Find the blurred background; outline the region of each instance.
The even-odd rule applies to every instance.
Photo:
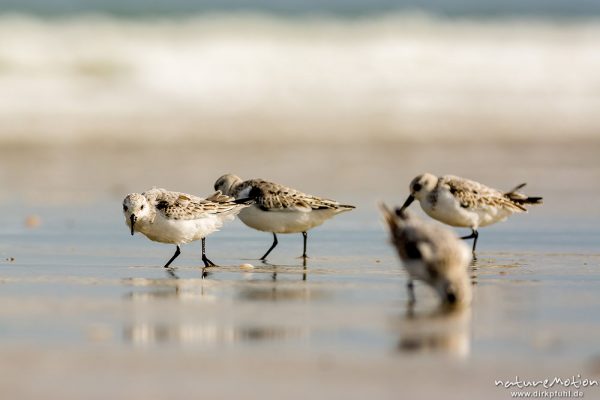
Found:
[[[585,182],[599,177],[594,157],[598,153],[600,94],[600,2],[585,0],[480,1],[476,0],[375,1],[175,0],[0,0],[0,183],[13,191],[0,193],[0,200],[52,198],[72,200],[107,195],[116,200],[129,191],[140,191],[155,185],[201,194],[210,191],[214,180],[225,172],[276,179],[305,190],[353,193],[381,190],[379,175],[393,171],[394,195],[403,196],[408,179],[422,171],[463,174],[507,189],[522,180],[540,179],[533,170],[546,171],[546,164],[578,167],[567,174]],[[557,172],[538,188],[553,189]],[[304,184],[318,173],[322,183]]]
[[[600,3],[588,0],[480,1],[476,0],[330,1],[152,0],[0,0],[0,36],[0,140],[4,143],[53,143],[126,142],[140,144],[167,142],[181,138],[198,143],[283,142],[363,142],[386,141],[430,142],[462,140],[550,140],[597,139],[600,102]]]

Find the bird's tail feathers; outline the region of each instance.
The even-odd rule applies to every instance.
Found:
[[[543,204],[543,198],[535,196],[528,196],[517,191],[521,189],[527,184],[523,183],[510,190],[503,195],[516,204],[522,206],[528,204],[535,205],[539,204]]]
[[[343,212],[350,211],[356,208],[355,206],[349,205],[338,205],[337,208],[338,212]]]

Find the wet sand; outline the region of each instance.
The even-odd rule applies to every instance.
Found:
[[[107,146],[88,147],[2,148],[0,161],[2,192],[0,201],[5,211],[0,232],[0,393],[2,398],[170,398],[177,397],[358,398],[510,398],[510,390],[494,387],[494,380],[521,377],[537,379],[576,375],[599,379],[600,367],[597,333],[600,328],[598,229],[599,211],[593,207],[600,170],[597,143],[583,143],[566,146],[531,144],[493,144],[433,146],[390,142],[368,146],[336,145],[335,156],[326,145],[271,145],[272,155],[250,145],[224,152],[217,146],[122,148]],[[409,178],[423,171],[462,174],[504,189],[528,180],[527,193],[545,196],[545,205],[481,231],[478,259],[473,268],[474,298],[473,308],[457,313],[440,313],[433,293],[421,284],[416,286],[417,304],[413,312],[407,312],[406,276],[390,246],[375,205],[379,199],[397,205],[405,199]],[[223,267],[213,268],[206,279],[201,279],[199,243],[184,246],[173,277],[160,267],[175,249],[129,234],[122,219],[120,203],[125,193],[156,186],[208,195],[214,180],[224,172],[273,178],[312,193],[327,195],[359,207],[310,232],[307,265],[300,263],[301,235],[283,235],[267,266],[255,260],[271,243],[270,235],[249,230],[237,220],[207,239],[208,256]],[[600,395],[600,388],[585,388],[586,399]],[[40,226],[26,227],[25,219],[36,215]],[[249,262],[257,267],[249,272],[238,267]]]

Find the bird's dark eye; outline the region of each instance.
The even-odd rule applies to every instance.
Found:
[[[126,212],[128,211],[128,207],[125,205],[123,205],[123,211]]]
[[[420,191],[422,189],[422,185],[419,183],[415,183],[413,186],[413,190],[416,192]]]
[[[447,302],[450,304],[455,304],[457,300],[457,298],[454,292],[450,291],[446,294],[446,296]]]
[[[140,209],[143,210],[144,209],[144,205],[141,205]]]

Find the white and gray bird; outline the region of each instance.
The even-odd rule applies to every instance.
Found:
[[[202,239],[202,257],[205,267],[216,265],[205,256],[205,237],[221,228],[224,222],[233,220],[236,214],[250,203],[248,199],[237,200],[218,191],[206,199],[184,193],[169,191],[164,189],[154,188],[141,194],[135,193],[128,194],[123,201],[123,211],[125,218],[125,222],[130,229],[132,235],[136,232],[140,232],[153,241],[172,244],[176,245],[176,252],[164,266],[166,269],[180,253],[180,245]]]
[[[323,223],[337,214],[351,210],[356,207],[349,205],[343,205],[338,202],[303,193],[297,190],[275,183],[259,179],[253,179],[244,181],[239,177],[231,174],[227,174],[220,177],[215,183],[214,188],[237,199],[248,198],[255,200],[254,204],[240,212],[239,218],[245,225],[260,231],[273,233],[273,244],[260,259],[264,261],[269,254],[278,244],[277,234],[303,233],[303,255],[306,259],[307,231]]]
[[[402,212],[416,199],[420,204],[424,212],[436,220],[455,227],[466,227],[472,230],[471,234],[462,239],[474,239],[472,251],[475,252],[478,236],[478,229],[504,220],[514,213],[527,212],[527,205],[542,204],[542,197],[531,197],[519,192],[526,184],[524,183],[507,192],[502,192],[471,180],[451,175],[437,177],[429,173],[425,173],[414,178],[410,184],[410,194],[401,209]]]
[[[472,294],[468,268],[473,256],[468,247],[450,230],[438,225],[426,223],[405,211],[398,209],[394,212],[382,203],[381,208],[390,232],[391,242],[397,251],[409,276],[407,285],[410,305],[415,302],[413,280],[423,281],[434,289],[443,303],[454,306],[462,306],[467,305],[471,302]]]

